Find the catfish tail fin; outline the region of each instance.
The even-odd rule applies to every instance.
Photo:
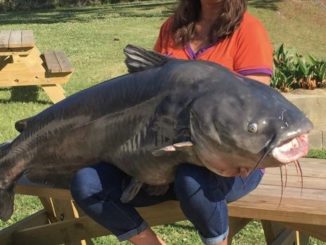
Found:
[[[1,144],[0,145],[0,219],[4,221],[7,221],[11,216],[13,212],[14,208],[14,183],[8,184],[6,180],[5,169],[1,169],[1,165],[4,158],[7,154],[9,150],[11,143],[12,142],[6,142]]]
[[[6,184],[5,177],[2,177],[3,172],[0,176],[0,218],[1,220],[6,221],[10,218],[14,210],[14,186],[15,185],[11,184],[8,186],[2,186],[5,182]],[[11,142],[7,142],[0,144],[0,162],[3,157],[8,153]],[[1,163],[0,165],[0,171],[4,171],[5,170],[1,170]]]
[[[10,188],[4,189],[0,189],[0,218],[2,221],[6,221],[12,216],[14,209],[14,188],[13,184]]]

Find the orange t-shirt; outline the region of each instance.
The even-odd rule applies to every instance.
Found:
[[[165,55],[180,59],[188,59],[205,60],[221,64],[231,70],[243,75],[255,75],[259,74],[268,75],[272,75],[273,63],[273,49],[267,33],[260,21],[253,16],[246,12],[240,25],[231,36],[222,40],[218,41],[212,45],[201,49],[195,53],[190,47],[190,45],[180,48],[176,47],[175,43],[169,31],[172,20],[171,16],[162,26],[154,48],[157,51]]]

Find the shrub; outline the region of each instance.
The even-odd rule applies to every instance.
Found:
[[[296,53],[294,54],[285,49],[282,43],[274,52],[273,58],[274,64],[274,73],[272,79],[271,86],[276,88],[284,92],[299,88],[310,89],[325,87],[326,83],[326,61],[309,56],[307,60],[301,55]]]

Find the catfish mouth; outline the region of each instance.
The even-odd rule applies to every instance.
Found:
[[[304,156],[307,155],[308,151],[308,134],[306,133],[298,136],[294,138],[284,141],[279,144],[272,150],[271,154],[275,159],[284,164],[286,164],[295,161]]]

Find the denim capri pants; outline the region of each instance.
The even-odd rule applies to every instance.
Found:
[[[228,236],[228,212],[227,203],[234,201],[254,190],[262,179],[263,171],[260,169],[255,170],[247,177],[223,177],[211,172],[205,168],[189,164],[182,164],[177,167],[175,182],[169,185],[169,189],[164,195],[158,196],[149,195],[143,187],[135,198],[128,203],[121,203],[120,198],[123,191],[124,183],[128,182],[131,178],[116,167],[108,163],[102,162],[95,165],[81,169],[74,175],[71,185],[71,192],[74,199],[80,208],[88,215],[98,223],[105,227],[115,235],[120,241],[127,240],[133,236],[138,234],[146,229],[148,225],[137,212],[135,207],[141,207],[148,206],[169,200],[179,200],[181,208],[188,220],[190,220],[198,232],[204,244],[215,244],[223,241]]]

